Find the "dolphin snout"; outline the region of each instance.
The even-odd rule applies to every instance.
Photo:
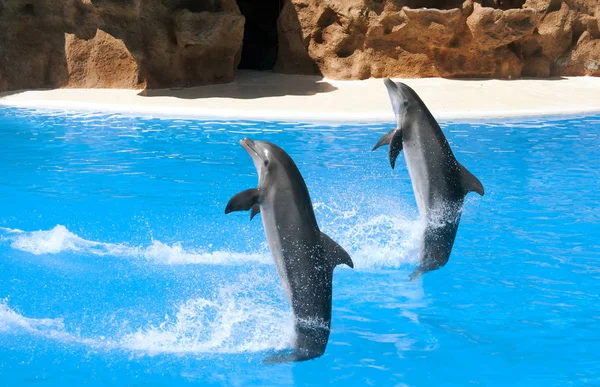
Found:
[[[252,148],[255,146],[254,141],[247,137],[246,137],[241,140],[240,141],[240,145],[244,146],[244,145],[248,146]]]
[[[249,138],[246,137],[241,140],[240,141],[240,145],[249,153],[252,158],[259,156],[255,142]]]
[[[383,82],[384,82],[385,86],[390,87],[395,87],[395,85],[394,81],[389,78],[385,78]]]

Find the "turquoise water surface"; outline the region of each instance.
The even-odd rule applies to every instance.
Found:
[[[392,124],[324,124],[174,119],[0,108],[0,385],[104,385],[335,386],[512,385],[600,385],[600,116],[441,124],[458,160],[484,183],[486,196],[468,195],[454,248],[448,265],[414,282],[407,282],[417,258],[421,227],[404,158],[399,158],[395,171],[390,169],[386,151],[369,151]],[[269,353],[289,346],[292,340],[292,314],[269,253],[260,219],[249,221],[249,213],[223,214],[229,197],[257,184],[253,163],[237,141],[246,136],[276,142],[294,158],[308,185],[320,227],[352,255],[355,270],[339,266],[334,275],[332,330],[327,350],[323,357],[303,363],[265,365],[260,362]]]

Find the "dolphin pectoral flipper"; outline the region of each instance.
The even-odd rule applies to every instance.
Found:
[[[381,137],[374,147],[372,148],[372,152],[373,151],[384,145],[388,145],[392,142],[392,138],[396,129],[392,129]]]
[[[241,192],[232,197],[229,201],[227,205],[225,210],[225,214],[235,211],[243,211],[250,210],[254,205],[258,204],[259,192],[258,188],[253,188]]]
[[[475,192],[482,196],[484,195],[484,189],[482,183],[469,171],[465,167],[458,163],[460,173],[461,183],[465,191],[465,195],[470,192]]]
[[[380,147],[384,145],[390,145],[389,152],[389,158],[392,169],[394,169],[396,160],[403,148],[403,144],[402,131],[400,128],[396,128],[383,135],[372,150],[373,151]]]
[[[251,207],[251,211],[250,220],[252,220],[255,215],[259,213],[260,213],[260,207],[258,203],[256,203]]]
[[[403,144],[402,131],[401,129],[396,129],[394,134],[390,143],[389,154],[389,158],[392,170],[394,169],[396,160],[403,148]]]
[[[341,264],[345,264],[351,268],[355,268],[352,260],[348,253],[338,244],[325,234],[326,233],[320,232],[321,240],[321,244],[325,252],[325,257],[331,264],[332,269],[336,266]]]

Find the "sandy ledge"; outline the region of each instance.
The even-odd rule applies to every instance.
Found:
[[[372,79],[361,81],[335,81],[313,76],[303,76],[241,71],[234,83],[185,89],[141,90],[99,89],[62,89],[38,91],[24,91],[0,94],[0,106],[70,110],[104,111],[140,115],[209,118],[310,121],[392,121],[394,117],[385,87],[381,79]],[[437,119],[446,120],[493,118],[511,118],[556,115],[571,115],[600,113],[600,78],[590,77],[569,77],[551,80],[453,80],[434,78],[401,80],[416,90]]]

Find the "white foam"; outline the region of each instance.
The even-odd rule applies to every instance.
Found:
[[[83,338],[65,331],[65,325],[62,318],[28,318],[16,312],[8,306],[8,300],[0,300],[0,334],[7,334],[12,335],[23,334],[27,334],[44,337],[55,341],[66,342],[90,346],[96,348],[100,347],[107,348],[112,348],[116,347],[115,343],[103,337],[99,338]]]
[[[290,346],[293,340],[293,317],[289,307],[282,297],[278,299],[270,299],[265,295],[273,293],[265,291],[262,287],[272,287],[277,278],[266,278],[257,272],[238,276],[231,284],[223,285],[212,297],[190,299],[177,306],[174,316],[166,315],[163,322],[157,325],[147,325],[134,328],[123,328],[113,337],[82,337],[67,330],[62,318],[47,318],[35,319],[26,317],[9,308],[7,300],[0,300],[0,334],[18,335],[29,334],[69,344],[78,344],[100,349],[129,351],[142,355],[154,355],[164,353],[192,353],[199,354],[222,353],[243,353],[282,349]],[[129,325],[120,321],[113,321],[114,326],[120,327]]]
[[[167,353],[209,354],[214,353],[242,353],[283,349],[293,342],[293,321],[291,312],[283,291],[274,293],[273,289],[281,289],[281,285],[274,269],[270,277],[261,270],[229,278],[209,296],[193,297],[165,309],[166,315],[160,322],[130,321],[126,311],[110,320],[112,334],[107,336],[82,337],[77,328],[71,328],[75,322],[65,324],[61,318],[27,318],[9,307],[7,301],[0,301],[0,334],[31,334],[62,342],[110,350],[126,351],[144,355]],[[315,207],[322,229],[349,252],[357,270],[384,267],[395,267],[416,261],[422,226],[415,213],[406,213],[407,205],[366,201],[371,214],[352,208],[335,208],[316,201]],[[83,255],[110,256],[143,259],[163,264],[231,264],[248,262],[273,263],[268,251],[250,252],[210,251],[206,249],[189,249],[178,243],[169,245],[153,239],[148,246],[132,246],[125,243],[110,243],[88,240],[77,235],[61,224],[49,230],[29,231],[0,228],[0,240],[9,242],[11,248],[37,255],[75,252]]]
[[[7,300],[0,300],[0,333],[12,331],[23,331],[31,333],[35,333],[43,331],[60,331],[64,329],[64,324],[62,319],[50,319],[46,318],[40,319],[33,319],[24,317],[8,307]]]
[[[266,279],[258,274],[243,275],[233,284],[220,288],[212,299],[200,298],[192,299],[178,306],[178,310],[173,317],[166,316],[163,322],[157,326],[151,325],[139,329],[135,332],[125,335],[120,341],[121,347],[151,354],[162,353],[230,353],[253,352],[274,349],[282,349],[290,346],[293,339],[293,317],[284,299],[272,300],[265,295],[273,292],[260,291],[258,288],[275,286],[274,279]]]
[[[420,238],[425,224],[417,220],[404,219],[394,216],[381,215],[366,219],[349,227],[341,237],[340,242],[350,250],[354,260],[357,264],[357,268],[398,267],[404,264],[412,264],[417,262]]]
[[[271,259],[268,252],[244,253],[240,253],[229,251],[220,251],[206,252],[199,250],[195,250],[187,251],[183,248],[181,243],[175,243],[170,245],[154,240],[151,245],[145,248],[134,248],[132,253],[125,255],[136,256],[142,256],[147,259],[157,262],[168,264],[216,264],[220,265],[233,264],[237,264],[245,262],[256,262],[266,264],[271,263]],[[111,249],[110,254],[114,255],[115,251]]]
[[[318,200],[313,205],[321,229],[348,251],[355,265],[355,269],[396,268],[402,265],[416,263],[418,259],[418,252],[425,224],[418,216],[416,209],[394,197],[379,197],[375,198],[329,198],[328,205]],[[157,263],[170,265],[193,264],[236,265],[249,262],[265,264],[273,263],[265,243],[256,251],[234,251],[220,250],[212,246],[192,248],[186,247],[180,242],[169,244],[154,239],[146,246],[133,246],[126,243],[109,243],[84,239],[72,232],[62,225],[58,225],[51,229],[27,232],[15,229],[0,229],[0,240],[11,241],[11,248],[34,254],[58,254],[64,252],[74,252],[86,255],[140,258]],[[344,203],[343,207],[337,207],[335,203]]]
[[[269,252],[241,253],[226,251],[215,251],[209,252],[198,249],[185,250],[180,242],[169,245],[153,239],[149,246],[130,246],[124,243],[109,243],[86,240],[71,232],[64,225],[58,225],[51,229],[28,232],[15,229],[1,229],[7,234],[0,239],[11,241],[11,248],[37,255],[48,254],[56,254],[66,252],[75,252],[87,255],[143,258],[159,263],[174,265],[181,264],[237,264],[245,262],[271,263]]]
[[[317,202],[314,205],[323,231],[345,248],[352,257],[356,269],[368,269],[384,267],[396,268],[401,265],[415,263],[418,256],[418,249],[424,225],[413,214],[412,218],[398,206],[388,205],[376,215],[365,214],[355,209],[339,209]],[[179,241],[170,245],[154,239],[146,246],[132,246],[125,243],[109,243],[84,239],[60,224],[49,230],[27,231],[15,229],[0,229],[4,235],[0,235],[0,240],[9,241],[14,249],[37,255],[73,252],[85,255],[108,256],[145,259],[156,263],[171,265],[195,264],[233,265],[251,262],[263,264],[273,264],[269,251],[265,249],[257,251],[241,252],[222,250],[209,251],[213,247],[205,248],[186,248]],[[376,207],[375,203],[366,203],[366,207]]]
[[[416,263],[418,259],[418,251],[425,223],[419,219],[417,215],[406,211],[407,206],[394,200],[384,201],[385,205],[376,215],[366,214],[356,209],[338,209],[320,202],[314,203],[315,211],[321,215],[322,230],[335,240],[348,251],[355,265],[355,269],[368,269],[389,267],[396,268],[402,265]],[[372,208],[382,207],[381,200],[362,202],[361,207]]]
[[[65,226],[57,225],[52,229],[47,231],[43,231],[24,232],[20,230],[10,230],[17,234],[10,247],[37,255],[42,254],[54,254],[65,251],[73,251],[77,252],[86,251],[94,251],[101,243],[85,240],[70,232]]]

